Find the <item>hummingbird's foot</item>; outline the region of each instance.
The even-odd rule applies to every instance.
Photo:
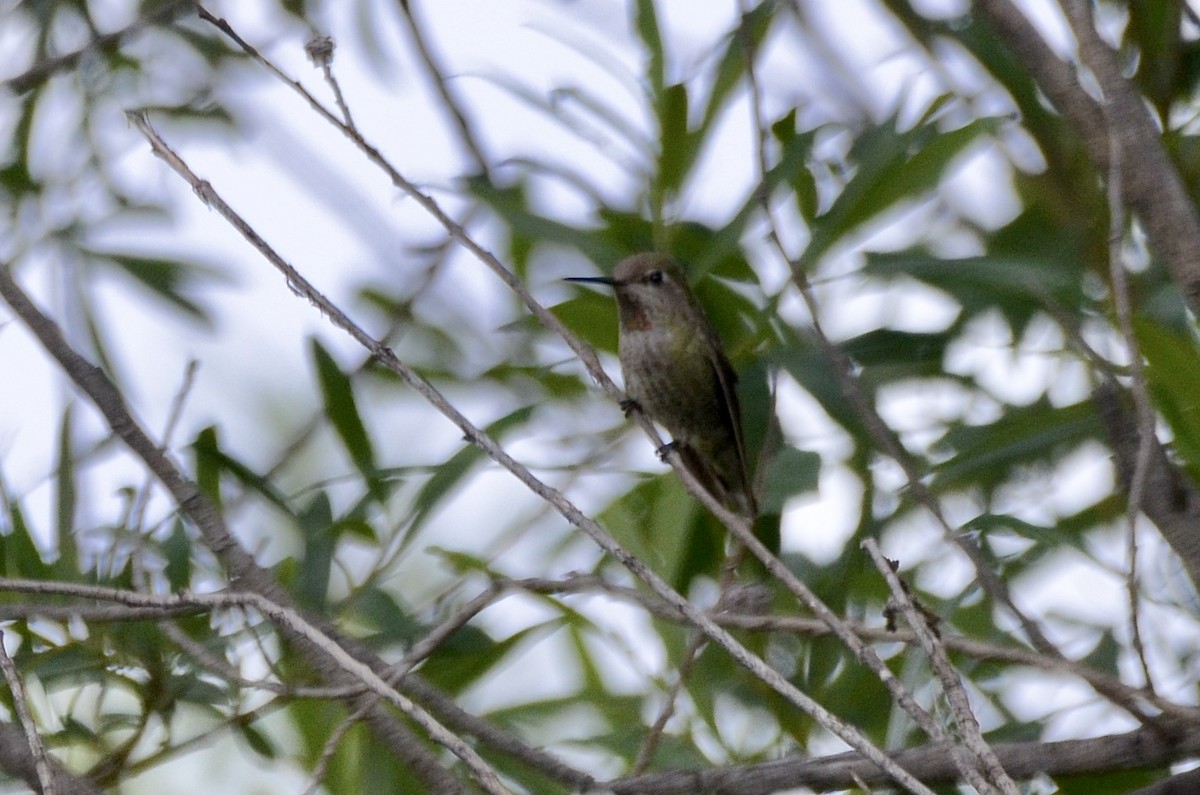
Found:
[[[663,445],[656,450],[656,454],[660,460],[665,460],[668,454],[673,450],[677,450],[679,445],[676,441],[672,441]]]
[[[638,402],[631,398],[624,398],[619,404],[626,418],[630,417],[634,411],[642,412],[642,408]]]

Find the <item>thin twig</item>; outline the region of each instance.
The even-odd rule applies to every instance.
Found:
[[[1153,694],[1155,689],[1142,635],[1140,617],[1140,590],[1138,582],[1138,555],[1137,524],[1149,476],[1151,460],[1156,444],[1157,417],[1147,384],[1145,367],[1133,326],[1133,311],[1124,253],[1126,214],[1122,199],[1123,157],[1112,117],[1112,104],[1106,100],[1102,105],[1105,114],[1109,148],[1106,194],[1109,214],[1109,269],[1118,330],[1130,360],[1130,387],[1136,412],[1139,440],[1134,467],[1129,483],[1126,509],[1128,570],[1125,577],[1132,644],[1142,669],[1146,689]],[[1098,46],[1093,37],[1082,34],[1094,24],[1087,4],[1065,0],[1064,10],[1082,48]]]
[[[180,419],[188,396],[194,386],[196,373],[199,365],[197,360],[193,359],[187,363],[180,386],[173,399],[163,431],[160,449],[164,452],[170,449],[172,437]],[[147,473],[146,478],[134,499],[134,506],[130,511],[130,520],[129,525],[135,536],[136,548],[133,553],[138,556],[145,548],[143,536],[145,515],[156,479],[152,473]],[[145,578],[145,564],[135,559],[132,571],[135,585],[141,589],[148,587]]]
[[[34,763],[39,785],[42,795],[55,795],[54,772],[31,712],[29,708],[27,691],[4,644],[5,634],[0,630],[0,668],[6,681]]]
[[[453,118],[459,139],[467,150],[480,174],[487,176],[489,172],[489,163],[460,103],[450,87],[444,72],[432,50],[427,38],[413,14],[412,3],[406,0],[400,3],[401,12],[414,43],[419,57],[430,77],[439,96],[440,106],[448,111]]]
[[[335,50],[334,40],[328,36],[314,36],[305,45],[305,52],[316,66],[321,69],[324,77],[333,92],[336,104],[342,113],[344,123],[352,129],[356,128],[350,109],[344,98],[340,85],[332,70],[333,55]]]

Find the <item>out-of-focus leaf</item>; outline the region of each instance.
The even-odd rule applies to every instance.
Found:
[[[219,477],[221,472],[227,472],[245,487],[258,494],[289,516],[294,515],[286,497],[280,493],[271,481],[253,470],[220,449],[215,428],[209,427],[201,431],[192,445],[196,460],[197,479],[203,491],[215,504],[219,505]]]
[[[940,491],[971,483],[986,490],[999,485],[1008,479],[1016,468],[1035,465],[1049,466],[1065,448],[1101,438],[1102,432],[1092,404],[1088,401],[1057,408],[1044,399],[1027,406],[1010,408],[999,420],[987,424],[952,428],[941,440],[941,445],[955,452],[952,457],[934,468],[933,486]]]
[[[1018,335],[1035,314],[1043,310],[1047,298],[1062,306],[1079,306],[1081,298],[1080,284],[1081,274],[1070,258],[1055,257],[1053,252],[1027,256],[987,255],[954,259],[942,259],[920,250],[892,253],[871,253],[863,270],[864,274],[890,279],[903,275],[913,278],[952,296],[964,310],[961,321],[994,309],[1001,311]]]
[[[592,261],[597,263],[616,262],[624,252],[614,247],[594,231],[571,226],[544,216],[530,210],[523,190],[517,187],[499,188],[482,178],[475,178],[467,181],[472,193],[483,201],[500,216],[510,229],[510,233],[543,243],[557,243],[577,249]]]
[[[402,543],[401,549],[406,548],[416,537],[416,531],[430,514],[464,479],[473,466],[487,456],[476,445],[468,444],[448,460],[437,467],[434,473],[422,487],[414,499],[415,514],[411,525],[412,529]],[[500,440],[508,432],[526,423],[532,415],[533,406],[526,406],[515,410],[486,426],[483,430],[494,439]]]
[[[166,560],[165,573],[172,592],[180,592],[189,587],[191,571],[191,541],[182,522],[176,520],[171,534],[161,543],[161,550]]]
[[[702,138],[706,137],[714,122],[724,108],[726,101],[746,70],[747,49],[756,52],[758,45],[762,43],[770,26],[774,5],[770,2],[761,2],[748,13],[742,16],[738,28],[730,33],[715,72],[714,82],[706,101],[703,117],[696,132]]]
[[[1061,775],[1055,777],[1056,795],[1126,795],[1151,784],[1169,773],[1169,767],[1156,770],[1112,771],[1094,775],[1068,776]]]
[[[815,184],[807,166],[816,132],[796,133],[794,111],[789,113],[772,127],[781,145],[780,159],[769,170],[762,186],[757,186],[744,198],[740,207],[727,223],[716,232],[703,255],[693,260],[701,273],[713,270],[719,275],[735,278],[742,278],[735,272],[728,272],[722,266],[732,258],[742,258],[740,244],[749,224],[761,212],[763,195],[772,196],[779,187],[787,185],[813,191],[813,196],[805,200],[815,203]]]
[[[50,568],[33,542],[31,529],[26,523],[24,514],[18,502],[10,501],[8,506],[11,531],[8,535],[0,535],[0,569],[7,577],[40,579],[48,578]]]
[[[337,539],[331,528],[333,521],[332,508],[327,494],[323,491],[317,493],[299,513],[297,519],[304,543],[304,554],[294,588],[298,601],[302,606],[317,612],[322,612],[326,601]]]
[[[253,752],[267,760],[274,760],[281,756],[268,735],[258,730],[252,723],[245,721],[236,721],[235,726],[238,734]]]
[[[659,100],[658,115],[660,130],[660,145],[658,175],[659,188],[670,196],[679,191],[698,152],[698,141],[688,134],[688,103],[687,87],[682,84],[673,84],[665,89]]]
[[[1180,92],[1191,90],[1181,69],[1183,18],[1181,7],[1174,2],[1143,2],[1132,4],[1129,9],[1129,24],[1126,35],[1128,42],[1138,47],[1136,80],[1143,93],[1154,103],[1161,117],[1167,118]]]
[[[529,637],[552,630],[558,623],[557,619],[521,630],[500,641],[494,641],[481,631],[476,630],[458,635],[456,644],[443,644],[430,657],[422,672],[431,684],[452,695],[460,693],[477,681],[489,671],[500,665]]]
[[[604,510],[598,518],[622,545],[657,571],[678,590],[686,593],[688,585],[697,574],[714,572],[721,559],[725,534],[724,528],[690,496],[672,471],[640,483]]]
[[[1136,317],[1133,322],[1138,345],[1147,362],[1146,373],[1155,399],[1156,407],[1170,426],[1174,436],[1173,447],[1184,460],[1193,478],[1200,482],[1200,347],[1193,338],[1177,334],[1144,317]]]
[[[715,230],[706,225],[693,222],[682,222],[672,226],[670,230],[670,249],[677,259],[689,266],[689,271],[694,279],[706,274],[743,282],[755,282],[758,276],[749,265],[736,240],[731,243],[726,229]]]
[[[354,621],[369,627],[372,632],[370,639],[374,646],[379,647],[397,643],[410,644],[420,637],[427,629],[413,617],[393,595],[384,589],[374,586],[367,586],[356,591],[342,604],[341,611]]]
[[[111,265],[131,277],[153,294],[182,310],[188,315],[207,324],[211,322],[208,312],[189,297],[186,293],[196,290],[203,282],[226,281],[223,272],[196,262],[119,253],[83,250],[98,263]]]
[[[1003,122],[997,119],[977,119],[958,129],[942,132],[929,125],[902,132],[895,130],[896,118],[870,129],[856,140],[848,158],[857,169],[829,208],[814,220],[811,239],[801,258],[801,265],[808,270],[838,241],[902,200],[919,200],[936,187],[950,163],[983,137],[994,134]]]
[[[59,559],[68,565],[75,565],[75,521],[77,492],[76,487],[74,454],[72,438],[73,420],[72,406],[68,405],[64,411],[59,430],[58,461],[55,482],[57,491],[56,510],[56,528]]]
[[[665,84],[665,53],[654,0],[637,0],[635,8],[635,27],[638,35],[649,56],[649,60],[646,72],[653,95],[661,94]]]
[[[618,326],[615,299],[610,295],[603,295],[600,291],[583,288],[578,296],[551,307],[550,311],[564,323],[570,331],[598,350],[616,353],[618,345]]]
[[[789,445],[784,445],[775,454],[771,460],[766,473],[761,509],[763,513],[780,513],[788,499],[799,494],[816,490],[818,484],[821,462],[820,454],[800,450]]]
[[[325,413],[334,428],[355,465],[363,475],[372,480],[376,477],[377,470],[374,451],[369,436],[363,423],[354,397],[352,384],[349,377],[340,369],[330,353],[316,339],[312,338],[310,345],[324,402]]]
[[[958,335],[944,332],[921,333],[887,329],[876,329],[846,341],[840,345],[856,364],[864,368],[862,376],[872,386],[904,379],[948,377],[943,368],[944,355],[948,346],[956,340]]]

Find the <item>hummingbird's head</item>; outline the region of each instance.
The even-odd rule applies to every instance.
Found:
[[[568,279],[573,281],[609,284],[615,289],[622,327],[633,330],[647,330],[665,324],[682,326],[695,315],[695,302],[683,272],[667,255],[655,253],[641,253],[630,256],[618,263],[612,277],[579,277]]]

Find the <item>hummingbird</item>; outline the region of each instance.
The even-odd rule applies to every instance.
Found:
[[[567,281],[606,284],[615,289],[619,320],[619,359],[629,400],[622,403],[627,416],[636,407],[667,430],[673,440],[658,451],[660,456],[676,449],[685,468],[730,510],[752,520],[758,512],[747,469],[739,404],[735,390],[736,375],[709,320],[689,286],[682,269],[667,256],[659,253],[639,253],[621,260],[610,277],[571,277]]]

